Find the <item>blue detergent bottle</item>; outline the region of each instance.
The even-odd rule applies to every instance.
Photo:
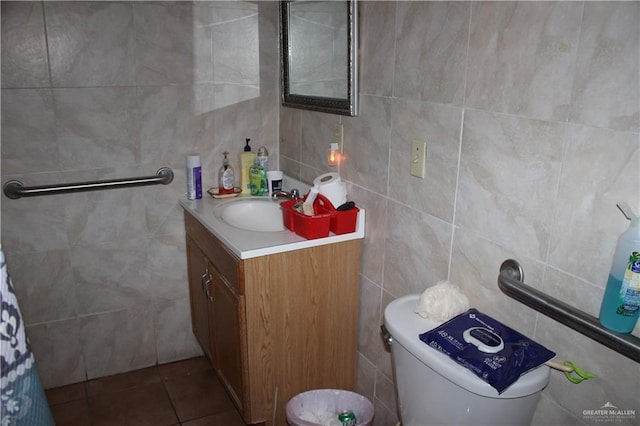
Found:
[[[634,328],[640,314],[640,218],[633,213],[626,203],[621,203],[617,205],[631,223],[629,228],[619,237],[599,315],[599,321],[605,327],[613,331],[621,333],[630,333]]]

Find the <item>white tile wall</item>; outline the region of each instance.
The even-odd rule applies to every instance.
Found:
[[[241,152],[246,137],[253,138],[256,148],[264,144],[274,154],[273,161],[277,166],[277,3],[239,2],[2,2],[2,181],[17,178],[29,185],[151,175],[164,165],[174,168],[175,180],[171,185],[13,200],[2,199],[2,242],[45,388],[196,356],[202,353],[191,333],[182,211],[176,201],[185,194],[184,155],[195,152],[202,155],[205,187],[215,186],[222,151]],[[220,32],[227,33],[233,28],[235,47],[220,42]],[[202,96],[206,88],[217,90]]]
[[[315,143],[328,144],[334,123],[345,123],[345,159],[339,170],[349,184],[349,196],[367,209],[368,221],[362,263],[358,390],[374,398],[377,425],[394,425],[396,420],[389,356],[378,334],[384,308],[393,298],[419,292],[445,278],[461,286],[474,306],[551,347],[562,360],[569,359],[599,376],[578,386],[568,382],[562,374],[554,373],[534,419],[536,425],[584,424],[592,422],[582,410],[598,409],[608,401],[621,408],[640,411],[639,365],[544,317],[501,293],[497,286],[498,269],[503,260],[514,257],[524,265],[527,283],[597,316],[617,236],[629,225],[614,205],[624,199],[640,213],[640,90],[640,2],[399,2],[361,2],[360,115],[354,119],[281,109],[280,146],[284,170],[309,182],[308,170],[321,172],[327,166]],[[409,145],[414,138],[427,140],[426,179],[409,176]],[[315,144],[304,143],[311,132]]]
[[[345,159],[340,169],[353,199],[368,210],[367,233],[363,249],[358,391],[373,399],[377,425],[395,425],[396,416],[389,354],[377,336],[383,309],[394,297],[422,291],[445,277],[460,285],[478,308],[535,338],[599,377],[576,387],[555,372],[533,422],[540,425],[589,423],[581,411],[598,408],[609,401],[624,409],[639,410],[638,365],[541,316],[500,293],[496,283],[499,263],[512,256],[524,265],[528,283],[590,312],[596,314],[616,240],[627,224],[614,205],[623,198],[640,213],[640,51],[639,2],[361,2],[360,117],[351,118],[284,108],[279,111],[276,2],[259,2],[260,97],[209,112],[208,86],[220,56],[212,25],[240,17],[255,19],[255,3],[230,9],[229,3],[96,3],[2,2],[2,180],[18,177],[34,184],[143,172],[148,175],[164,164],[176,168],[176,182],[168,187],[145,188],[132,195],[65,196],[2,202],[2,240],[29,326],[30,335],[46,385],[53,386],[189,356],[200,352],[189,335],[188,304],[182,282],[183,226],[175,200],[184,192],[183,154],[199,151],[205,164],[205,183],[210,183],[222,149],[237,152],[247,136],[255,147],[265,144],[287,174],[307,182],[328,170],[325,152],[335,124],[345,125]],[[408,145],[414,137],[428,140],[426,179],[409,177]],[[119,281],[107,270],[136,268]],[[142,352],[125,362],[116,353],[129,353],[131,346]],[[133,330],[132,321],[149,325]]]

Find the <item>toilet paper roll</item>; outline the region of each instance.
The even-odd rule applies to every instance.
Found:
[[[347,202],[347,198],[346,183],[342,181],[339,174],[334,172],[321,175],[314,179],[313,184],[319,189],[319,193],[326,197],[336,208],[341,205]]]

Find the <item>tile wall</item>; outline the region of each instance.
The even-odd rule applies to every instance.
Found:
[[[344,123],[345,158],[338,170],[349,183],[349,195],[368,211],[361,284],[358,391],[375,401],[377,425],[395,425],[396,416],[390,357],[378,335],[384,308],[392,299],[411,293],[418,293],[446,278],[460,286],[478,309],[520,330],[556,351],[561,360],[570,360],[596,374],[597,378],[576,386],[554,372],[533,421],[537,425],[558,425],[594,423],[583,411],[601,408],[607,402],[640,414],[639,365],[504,296],[497,287],[498,266],[509,257],[521,261],[528,284],[597,316],[617,237],[629,225],[615,206],[624,199],[640,213],[640,63],[640,2],[380,2],[360,2],[360,116],[348,117],[280,108],[280,159],[283,170],[308,182],[328,170],[325,157],[334,124]],[[414,137],[428,141],[425,180],[409,176],[409,147]]]
[[[10,200],[2,196],[2,242],[44,386],[53,387],[195,356],[202,353],[191,333],[182,213],[176,201],[186,193],[184,166],[185,154],[198,153],[202,156],[204,187],[215,186],[224,149],[236,155],[250,136],[256,148],[264,144],[277,157],[278,76],[277,3],[223,2],[2,2],[2,182],[16,178],[29,185],[151,175],[162,166],[172,167],[176,176],[171,185]]]
[[[279,154],[280,168],[307,182],[327,170],[325,154],[335,123],[345,125],[345,159],[339,169],[353,198],[368,211],[368,226],[362,266],[358,390],[375,401],[378,425],[394,425],[396,420],[390,358],[377,334],[384,306],[398,296],[419,292],[445,278],[461,286],[475,306],[544,343],[566,358],[597,374],[598,378],[576,387],[555,372],[534,420],[538,425],[591,423],[582,410],[596,409],[608,402],[640,413],[637,365],[507,298],[496,289],[498,266],[511,256],[523,263],[528,283],[596,315],[616,240],[627,224],[614,205],[624,199],[640,213],[639,90],[640,4],[633,2],[361,2],[361,112],[354,118],[278,107],[277,9],[275,2],[240,3],[124,2],[2,2],[2,182],[15,177],[31,184],[151,174],[161,166],[173,166],[177,181],[166,187],[2,201],[2,240],[46,387],[55,386],[199,354],[190,333],[181,213],[175,201],[184,193],[183,155],[199,151],[210,183],[222,149],[237,152],[245,136]],[[259,94],[254,82],[255,60],[247,60],[243,91],[215,84],[235,73],[216,62],[216,54],[245,48],[259,40]],[[428,140],[426,179],[409,177],[409,145],[414,137]],[[259,32],[243,27],[254,19],[258,3]]]

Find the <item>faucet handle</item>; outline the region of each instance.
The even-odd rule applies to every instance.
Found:
[[[292,188],[290,192],[291,194],[291,198],[295,200],[299,199],[300,197],[300,191],[296,188]]]

